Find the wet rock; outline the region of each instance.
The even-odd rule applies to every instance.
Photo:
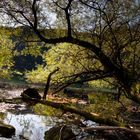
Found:
[[[14,134],[15,136],[15,128],[13,126],[5,124],[1,122],[0,123],[0,137],[11,138]]]
[[[71,140],[76,140],[76,138],[74,137],[76,137],[74,133],[72,132],[71,128],[65,125],[63,126],[56,126],[45,132],[45,136],[44,139],[47,140],[60,140],[58,139],[64,140],[68,140],[73,139]]]
[[[28,97],[37,99],[41,99],[41,97],[37,90],[38,89],[33,88],[29,88],[25,90],[21,93],[21,97],[24,98],[28,98]]]

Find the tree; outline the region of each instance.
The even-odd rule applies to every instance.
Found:
[[[140,35],[139,16],[140,8],[139,10],[140,2],[135,0],[134,1],[128,0],[123,1],[121,0],[71,0],[54,0],[50,1],[28,0],[16,1],[18,0],[13,0],[9,2],[9,0],[5,0],[0,2],[1,12],[6,13],[10,17],[13,22],[17,22],[19,24],[25,25],[25,24],[31,28],[39,38],[42,41],[46,43],[50,43],[54,44],[67,42],[80,46],[89,50],[93,53],[102,65],[102,69],[92,71],[89,75],[93,75],[94,79],[108,77],[113,77],[117,81],[117,85],[121,91],[123,91],[127,97],[139,103],[140,103],[139,91],[133,90],[139,81],[140,74],[139,72],[140,64],[138,63],[140,59],[139,52],[140,52],[139,45]],[[50,27],[52,28],[57,27],[59,21],[60,22],[59,26],[63,28],[66,33],[64,34],[66,35],[54,36],[50,38],[40,30],[46,27]],[[74,75],[70,81],[77,81],[77,75]],[[52,22],[49,20],[51,19],[49,15],[57,19]],[[83,71],[80,75],[84,75],[86,71]],[[89,81],[92,80],[88,78],[83,81]]]
[[[4,35],[0,35],[0,78],[9,78],[11,77],[10,73],[11,75],[11,67],[12,67],[14,63],[13,59],[14,55],[13,51],[14,45],[10,39],[7,39],[9,38],[5,35],[4,37]]]
[[[93,53],[87,49],[83,48],[82,48],[79,46],[68,43],[61,43],[55,46],[54,46],[46,52],[45,51],[43,56],[45,64],[47,65],[38,65],[37,68],[31,71],[28,71],[26,74],[26,79],[29,81],[36,83],[46,83],[46,80],[47,78],[50,74],[50,72],[54,71],[58,66],[59,70],[59,71],[52,75],[51,79],[51,83],[50,85],[53,89],[54,93],[58,92],[59,91],[65,87],[71,84],[76,84],[77,86],[84,85],[84,82],[86,82],[85,84],[87,85],[89,80],[92,80],[99,79],[99,76],[95,75],[94,76],[92,72],[96,70],[96,74],[98,73],[101,74],[103,68],[99,61],[98,61]],[[103,74],[101,77],[103,78]]]

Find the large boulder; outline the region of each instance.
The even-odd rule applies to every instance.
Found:
[[[21,93],[21,97],[24,98],[30,98],[41,99],[41,97],[37,90],[38,89],[33,88],[29,88],[25,90]]]
[[[70,127],[63,125],[65,126],[56,126],[45,132],[45,135],[44,140],[60,140],[58,139],[64,140],[68,140],[73,139],[71,140],[76,140],[76,136],[75,135],[72,131]]]
[[[1,122],[0,123],[0,137],[10,138],[15,135],[15,128],[13,126],[5,124]]]

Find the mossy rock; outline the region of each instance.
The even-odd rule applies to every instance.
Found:
[[[71,139],[76,140],[76,138],[74,137],[76,137],[74,133],[72,131],[70,127],[63,125],[65,126],[56,126],[45,132],[45,136],[44,139],[47,140],[60,140],[58,139],[65,140],[70,140]]]
[[[21,97],[24,98],[30,98],[41,99],[41,97],[38,91],[36,90],[38,89],[33,88],[29,88],[25,90],[21,93]]]
[[[13,126],[5,124],[1,122],[0,123],[0,137],[11,138],[14,134],[15,136],[15,128]]]

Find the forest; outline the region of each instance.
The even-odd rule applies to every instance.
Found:
[[[140,46],[140,4],[139,0],[47,0],[8,0],[0,1],[0,140],[6,139],[23,140],[97,140],[101,139],[108,140],[140,140]]]

